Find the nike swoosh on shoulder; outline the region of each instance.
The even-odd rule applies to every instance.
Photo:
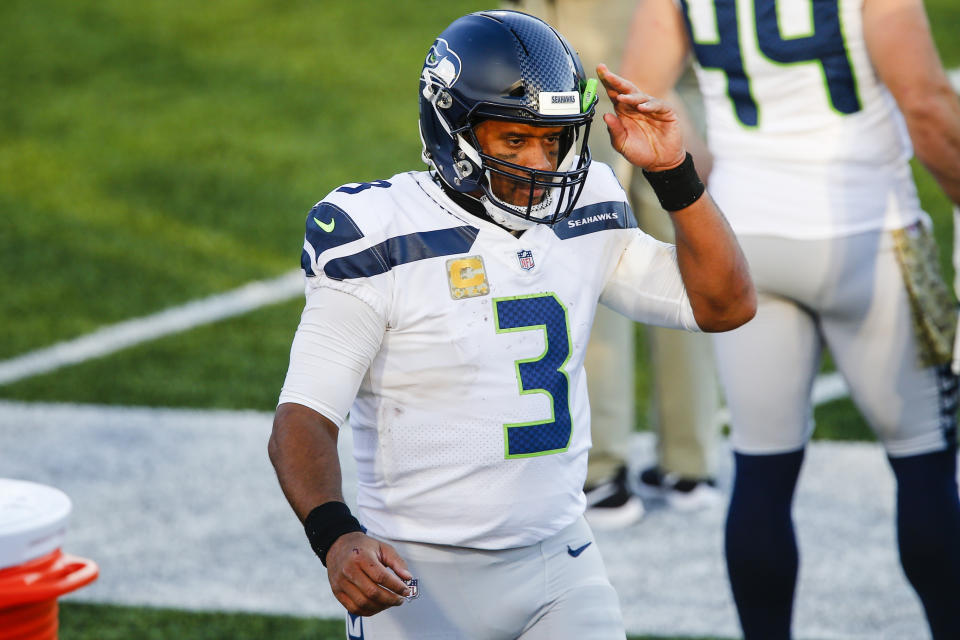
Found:
[[[329,233],[333,231],[335,227],[335,218],[331,218],[331,220],[327,223],[321,222],[317,217],[313,217],[314,222],[325,232]]]
[[[567,550],[569,555],[575,558],[579,556],[584,550],[592,544],[592,541],[591,541],[575,549],[571,548],[568,544]]]

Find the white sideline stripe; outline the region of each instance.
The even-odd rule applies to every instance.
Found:
[[[954,89],[958,93],[960,93],[960,68],[954,68],[946,71],[949,80]]]
[[[231,291],[192,301],[183,305],[169,308],[154,314],[103,327],[89,334],[43,348],[0,362],[0,386],[112,353],[131,346],[246,313],[264,306],[285,301],[303,293],[303,273],[298,269],[276,278],[252,282]]]

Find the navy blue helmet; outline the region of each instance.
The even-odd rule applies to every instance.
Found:
[[[419,119],[424,159],[450,188],[463,193],[482,192],[481,202],[494,220],[513,229],[529,228],[534,223],[553,224],[571,213],[581,192],[591,160],[587,139],[597,100],[584,95],[588,83],[577,53],[557,31],[538,18],[514,11],[484,11],[459,18],[440,34],[428,51],[420,78]],[[537,171],[484,154],[473,131],[476,124],[489,119],[517,122],[535,126],[562,127],[559,165],[555,171]],[[527,186],[530,194],[525,207],[501,201],[490,189],[490,174],[500,174]],[[545,195],[537,202],[534,197],[534,190],[540,188]]]

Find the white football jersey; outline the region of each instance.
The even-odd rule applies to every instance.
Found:
[[[908,163],[912,150],[901,115],[891,95],[877,77],[869,58],[863,33],[862,0],[677,0],[690,33],[696,70],[706,110],[709,147],[717,160],[708,186],[736,232],[804,238],[828,237],[869,230],[903,228],[916,220],[921,214]]]
[[[302,264],[307,275],[308,304],[313,287],[331,287],[359,297],[382,318],[383,335],[349,412],[358,472],[359,518],[372,534],[396,539],[497,550],[536,543],[571,524],[584,510],[583,486],[590,443],[589,411],[583,362],[595,310],[600,299],[638,319],[691,330],[697,329],[677,268],[675,249],[639,232],[623,191],[608,166],[594,163],[573,215],[554,226],[536,225],[518,237],[459,208],[425,172],[402,173],[387,180],[339,187],[309,212]],[[301,375],[289,373],[280,400],[320,407],[336,405]],[[324,379],[339,374],[334,364],[314,365],[313,377]],[[298,355],[296,339],[290,369]],[[338,423],[335,409],[329,417]]]

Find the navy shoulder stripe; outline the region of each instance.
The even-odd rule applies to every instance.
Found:
[[[324,251],[364,237],[364,235],[347,213],[339,207],[328,202],[320,202],[311,209],[307,216],[306,221],[305,239],[313,247],[315,256],[319,257]],[[311,260],[309,254],[303,249],[301,256],[301,265],[307,276],[315,276],[311,266]]]
[[[629,204],[623,201],[608,201],[589,205],[575,209],[569,217],[554,225],[553,230],[560,239],[567,239],[603,230],[636,228],[638,224]]]
[[[386,272],[399,265],[430,258],[464,253],[470,250],[480,230],[469,226],[421,232],[390,238],[361,252],[331,260],[324,265],[324,272],[328,277],[339,280],[372,276]]]
[[[328,202],[320,202],[312,208],[307,217],[305,237],[313,247],[317,256],[327,250],[364,237],[364,235],[346,212],[339,207]]]

